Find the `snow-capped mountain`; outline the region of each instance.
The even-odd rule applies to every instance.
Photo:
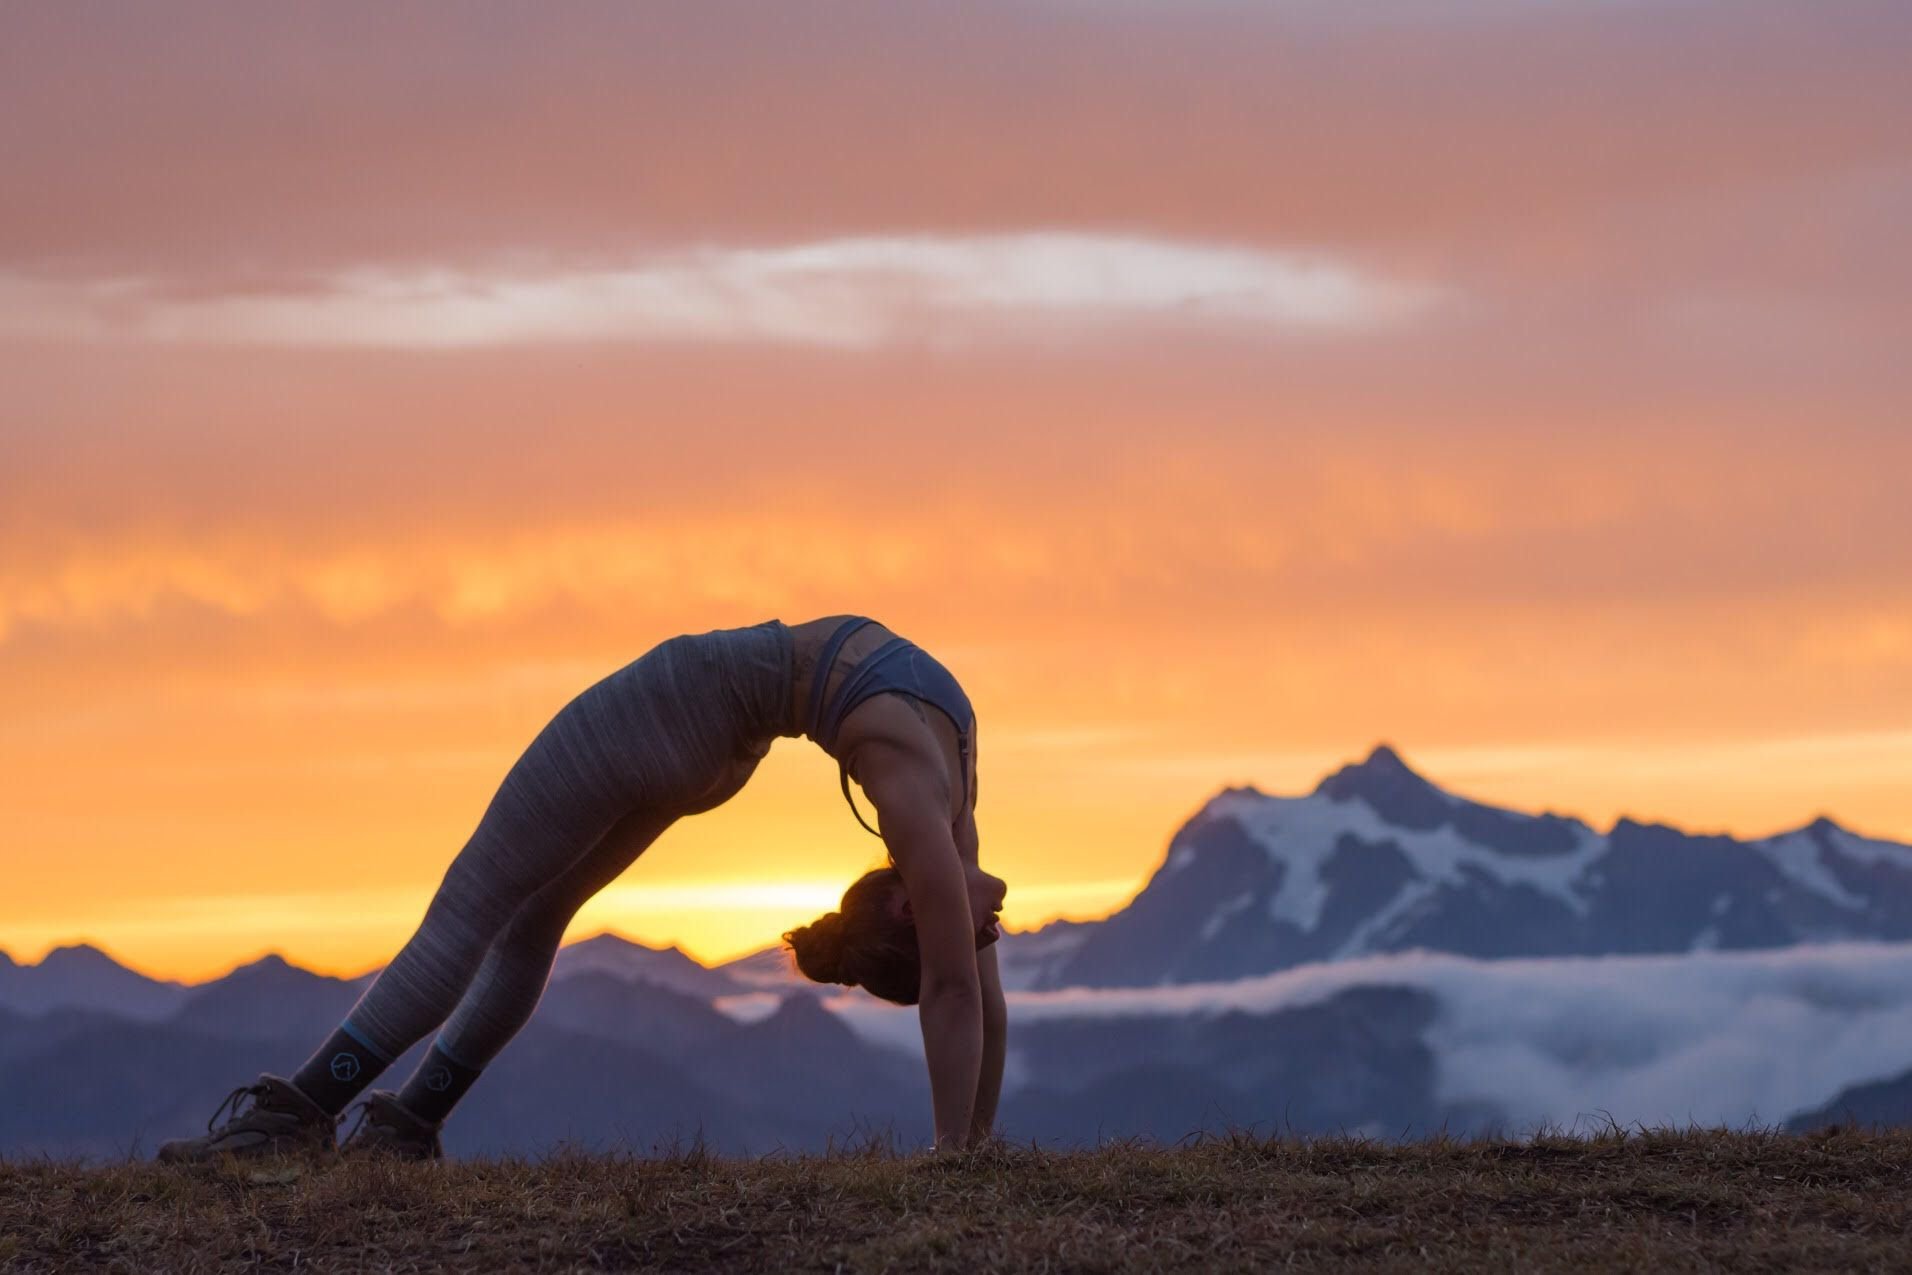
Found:
[[[1233,980],[1303,964],[1421,948],[1479,957],[1550,956],[1769,948],[1809,942],[1912,937],[1912,846],[1861,838],[1824,818],[1787,835],[1747,842],[1623,819],[1603,835],[1576,819],[1503,810],[1449,794],[1412,771],[1392,749],[1381,745],[1363,762],[1340,769],[1305,797],[1277,798],[1250,788],[1224,790],[1180,829],[1155,876],[1128,906],[1100,922],[1007,937],[1002,960],[1034,988],[1139,986]]]

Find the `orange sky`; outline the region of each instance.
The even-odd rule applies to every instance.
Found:
[[[0,19],[0,946],[21,958],[85,937],[149,971],[196,979],[270,948],[326,971],[362,970],[395,949],[514,755],[569,695],[671,633],[844,611],[873,613],[950,663],[979,706],[985,863],[1011,879],[1011,923],[1105,913],[1147,878],[1176,824],[1226,782],[1297,792],[1383,738],[1453,789],[1606,823],[1623,812],[1756,836],[1829,812],[1862,831],[1912,840],[1912,372],[1902,354],[1912,295],[1912,14],[1893,3],[1315,5],[984,3],[943,10],[721,2],[693,6],[34,6]],[[677,827],[579,920],[716,958],[753,948],[823,906],[879,849],[848,817],[822,754],[785,741],[736,803]]]

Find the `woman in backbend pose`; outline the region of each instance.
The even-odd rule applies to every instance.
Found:
[[[469,842],[453,860],[416,933],[364,993],[336,1031],[290,1079],[268,1074],[230,1094],[201,1137],[164,1143],[159,1158],[178,1161],[333,1147],[340,1114],[390,1062],[442,1023],[436,1042],[400,1092],[372,1091],[344,1150],[438,1157],[438,1128],[481,1071],[529,1019],[542,993],[563,933],[579,906],[619,875],[676,818],[712,809],[740,790],[776,737],[806,735],[839,761],[845,797],[854,776],[875,808],[891,864],[857,879],[836,911],[786,935],[806,977],[853,985],[900,1004],[919,1004],[938,1147],[958,1147],[989,1134],[999,1093],[1006,1022],[994,951],[1005,885],[978,866],[974,714],[954,676],[925,652],[870,620],[852,615],[787,626],[779,621],[670,639],[576,697],[543,729],[507,775]]]

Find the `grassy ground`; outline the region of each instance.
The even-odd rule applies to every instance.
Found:
[[[1912,1133],[1789,1135],[1691,1131],[1516,1142],[1216,1141],[1173,1149],[1120,1147],[1066,1154],[1002,1148],[939,1160],[878,1153],[736,1162],[683,1153],[654,1159],[556,1158],[541,1162],[242,1164],[180,1170],[139,1163],[90,1168],[41,1162],[0,1162],[0,1267],[9,1270],[420,1270],[440,1267],[732,1271],[1066,1271],[1257,1269],[1288,1265],[1319,1272],[1349,1269],[1906,1270],[1912,1260]]]

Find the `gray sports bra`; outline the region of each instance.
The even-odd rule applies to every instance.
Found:
[[[832,756],[843,720],[854,707],[877,693],[899,693],[931,705],[949,717],[957,732],[964,803],[968,800],[967,783],[975,712],[955,676],[925,651],[903,638],[893,637],[863,658],[846,674],[826,706],[823,696],[835,658],[848,637],[875,620],[860,616],[848,618],[827,639],[816,667],[804,731]],[[840,779],[844,795],[859,823],[874,835],[881,835],[864,820],[850,792],[847,768],[839,758]]]

